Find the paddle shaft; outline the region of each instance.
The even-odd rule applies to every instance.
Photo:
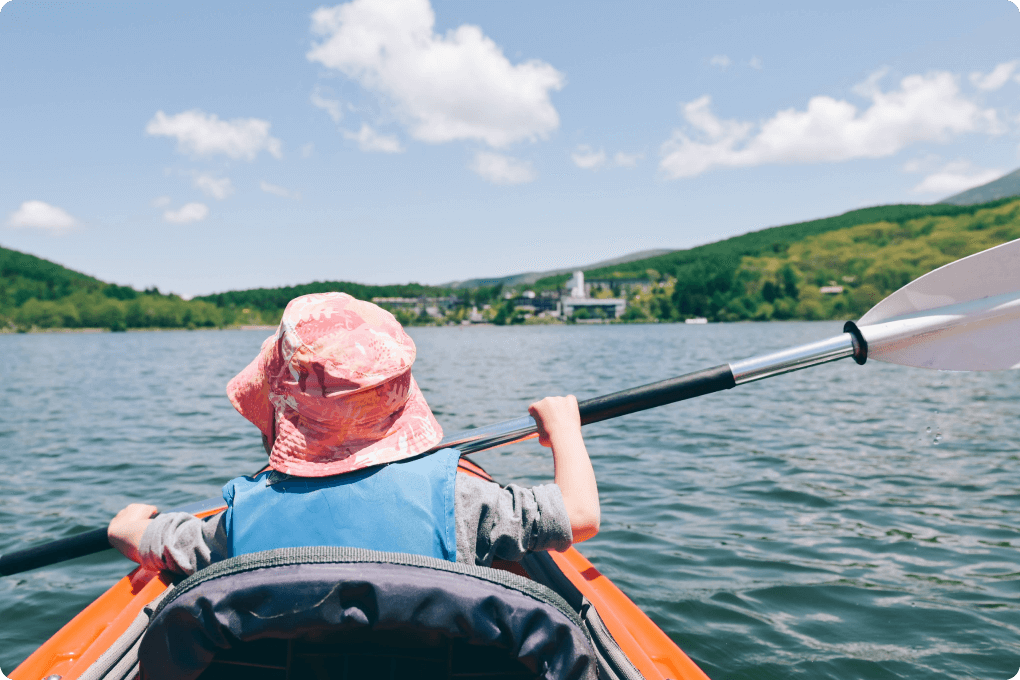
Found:
[[[111,547],[108,539],[106,527],[60,539],[41,545],[0,556],[0,575],[10,575],[38,568],[59,562],[100,552]]]
[[[45,544],[6,554],[0,556],[0,576],[7,576],[100,552],[110,548],[106,527],[55,540]],[[170,509],[168,512],[206,513],[223,505],[223,498],[211,498]]]
[[[867,347],[853,323],[848,321],[843,335],[775,353],[703,370],[579,402],[581,422],[585,425],[728,389],[738,385],[840,359],[852,357],[863,365],[867,355]],[[110,547],[105,527],[1,556],[0,575],[10,575],[102,551]],[[486,427],[461,432],[445,437],[432,451],[444,448],[457,448],[464,455],[528,439],[537,435],[537,425],[529,415]],[[174,510],[190,512],[223,504],[221,499],[214,498]]]

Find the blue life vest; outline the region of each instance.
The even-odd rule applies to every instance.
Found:
[[[286,547],[341,546],[424,555],[456,562],[456,542],[454,512],[455,480],[459,452],[453,448],[416,458],[326,478],[285,478],[270,485],[271,471],[231,480],[222,489],[227,506],[225,520],[230,556]]]

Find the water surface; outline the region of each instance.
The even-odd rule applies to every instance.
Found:
[[[1008,680],[1020,666],[1020,492],[1020,383],[1018,373],[947,373],[847,360],[585,428],[602,498],[603,531],[580,550],[643,608],[713,679],[835,678],[972,678]],[[0,553],[101,526],[127,502],[144,501],[166,508],[217,494],[225,480],[257,469],[265,461],[257,431],[235,412],[224,395],[224,384],[255,355],[267,331],[185,331],[164,333],[0,335]],[[840,333],[835,323],[409,329],[419,347],[415,375],[443,427],[452,431],[515,417],[540,396],[570,392],[589,397]],[[10,669],[131,567],[122,557],[108,553],[0,580],[0,669]],[[475,455],[499,480],[538,484],[553,475],[548,451],[533,443]]]

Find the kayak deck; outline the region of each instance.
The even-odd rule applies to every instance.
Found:
[[[402,676],[449,678],[483,677],[492,678],[522,678],[534,676],[515,659],[505,659],[455,642],[427,649],[410,641],[371,642],[351,639],[309,642],[265,641],[234,650],[220,658],[202,675],[206,678],[282,679],[292,677],[357,677]],[[602,627],[645,680],[708,680],[706,675],[648,616],[574,548],[565,551],[536,554],[522,564],[496,561],[493,566],[546,584],[576,607],[581,602],[589,603]],[[55,675],[64,680],[76,680],[128,630],[147,606],[171,585],[169,577],[138,567],[91,603],[10,673],[11,680],[41,680]],[[490,480],[490,476],[479,466],[462,457],[457,472]],[[204,511],[200,517],[218,513],[221,508]],[[327,667],[336,671],[324,674]]]

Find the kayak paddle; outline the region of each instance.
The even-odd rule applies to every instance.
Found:
[[[582,424],[588,424],[727,389],[742,384],[849,357],[862,365],[869,358],[887,362],[931,369],[962,371],[1020,368],[1020,240],[1014,240],[948,264],[918,278],[884,299],[856,322],[847,322],[841,335],[762,356],[751,358],[578,402]],[[9,575],[109,549],[105,527],[0,556],[0,576]],[[453,447],[466,455],[537,436],[535,420],[527,416],[446,436],[432,451]],[[197,513],[223,506],[221,498],[213,498],[171,510]]]
[[[578,402],[583,425],[731,388],[735,386],[852,356],[859,365],[869,358],[890,363],[941,370],[966,371],[1020,368],[1020,240],[1015,240],[949,263],[918,278],[879,302],[856,323],[846,322],[843,335],[769,354],[722,365],[654,383]],[[453,447],[467,454],[533,437],[538,432],[533,418],[526,416],[482,428],[447,435],[434,449]]]

